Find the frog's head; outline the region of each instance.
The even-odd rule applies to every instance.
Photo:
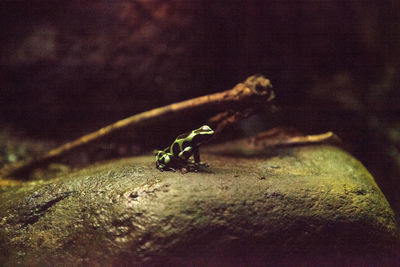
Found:
[[[193,131],[193,132],[195,135],[195,137],[193,139],[196,144],[199,145],[203,144],[210,140],[213,135],[214,135],[214,131],[207,125],[205,125],[201,127]]]

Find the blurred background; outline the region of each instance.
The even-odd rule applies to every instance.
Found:
[[[3,0],[0,4],[0,165],[35,156],[54,146],[136,113],[160,106],[202,95],[229,89],[253,73],[261,73],[270,79],[276,92],[279,111],[273,114],[259,114],[233,130],[238,136],[278,126],[290,126],[308,134],[333,131],[343,140],[343,147],[363,162],[374,176],[394,209],[400,215],[400,97],[399,84],[400,60],[400,1],[310,0],[306,1],[284,0],[236,0],[222,1],[200,0],[71,0]],[[149,144],[162,144],[162,132],[175,133],[176,129],[183,130],[198,118],[188,117],[177,124],[166,122],[154,131],[146,130]],[[125,147],[109,145],[108,149],[117,155],[130,154],[141,149],[136,145]]]

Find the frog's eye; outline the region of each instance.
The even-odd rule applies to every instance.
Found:
[[[212,134],[215,132],[207,125],[205,125],[193,131],[196,134],[205,134],[207,135]]]
[[[202,132],[209,132],[214,131],[207,125],[205,125],[200,128]]]

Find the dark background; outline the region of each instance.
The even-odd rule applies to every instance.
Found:
[[[274,114],[262,114],[237,129],[238,135],[277,126],[292,126],[308,134],[333,131],[341,137],[344,147],[364,163],[373,174],[395,210],[400,211],[400,94],[398,89],[400,65],[400,2],[372,0],[363,1],[341,0],[300,1],[232,0],[228,1],[190,0],[119,0],[109,1],[3,0],[0,4],[0,115],[2,162],[17,160],[4,155],[19,146],[6,144],[16,131],[22,140],[55,144],[69,140],[125,117],[152,108],[201,95],[228,89],[254,73],[262,73],[271,80],[277,95],[278,112]],[[189,117],[178,122],[167,122],[156,132],[146,131],[148,138],[159,139],[162,131],[171,132],[184,130],[196,117]]]

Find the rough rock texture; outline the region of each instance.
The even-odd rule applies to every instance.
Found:
[[[161,172],[155,169],[153,156],[129,158],[93,166],[41,184],[34,184],[0,194],[0,263],[7,265],[21,264],[26,265],[85,264],[105,266],[109,265],[155,263],[185,264],[190,263],[222,265],[280,263],[286,263],[297,260],[334,264],[350,257],[365,260],[389,252],[396,240],[396,227],[392,210],[370,174],[360,163],[341,149],[331,146],[305,146],[275,150],[264,156],[228,156],[207,154],[202,157],[212,165],[198,173]]]

